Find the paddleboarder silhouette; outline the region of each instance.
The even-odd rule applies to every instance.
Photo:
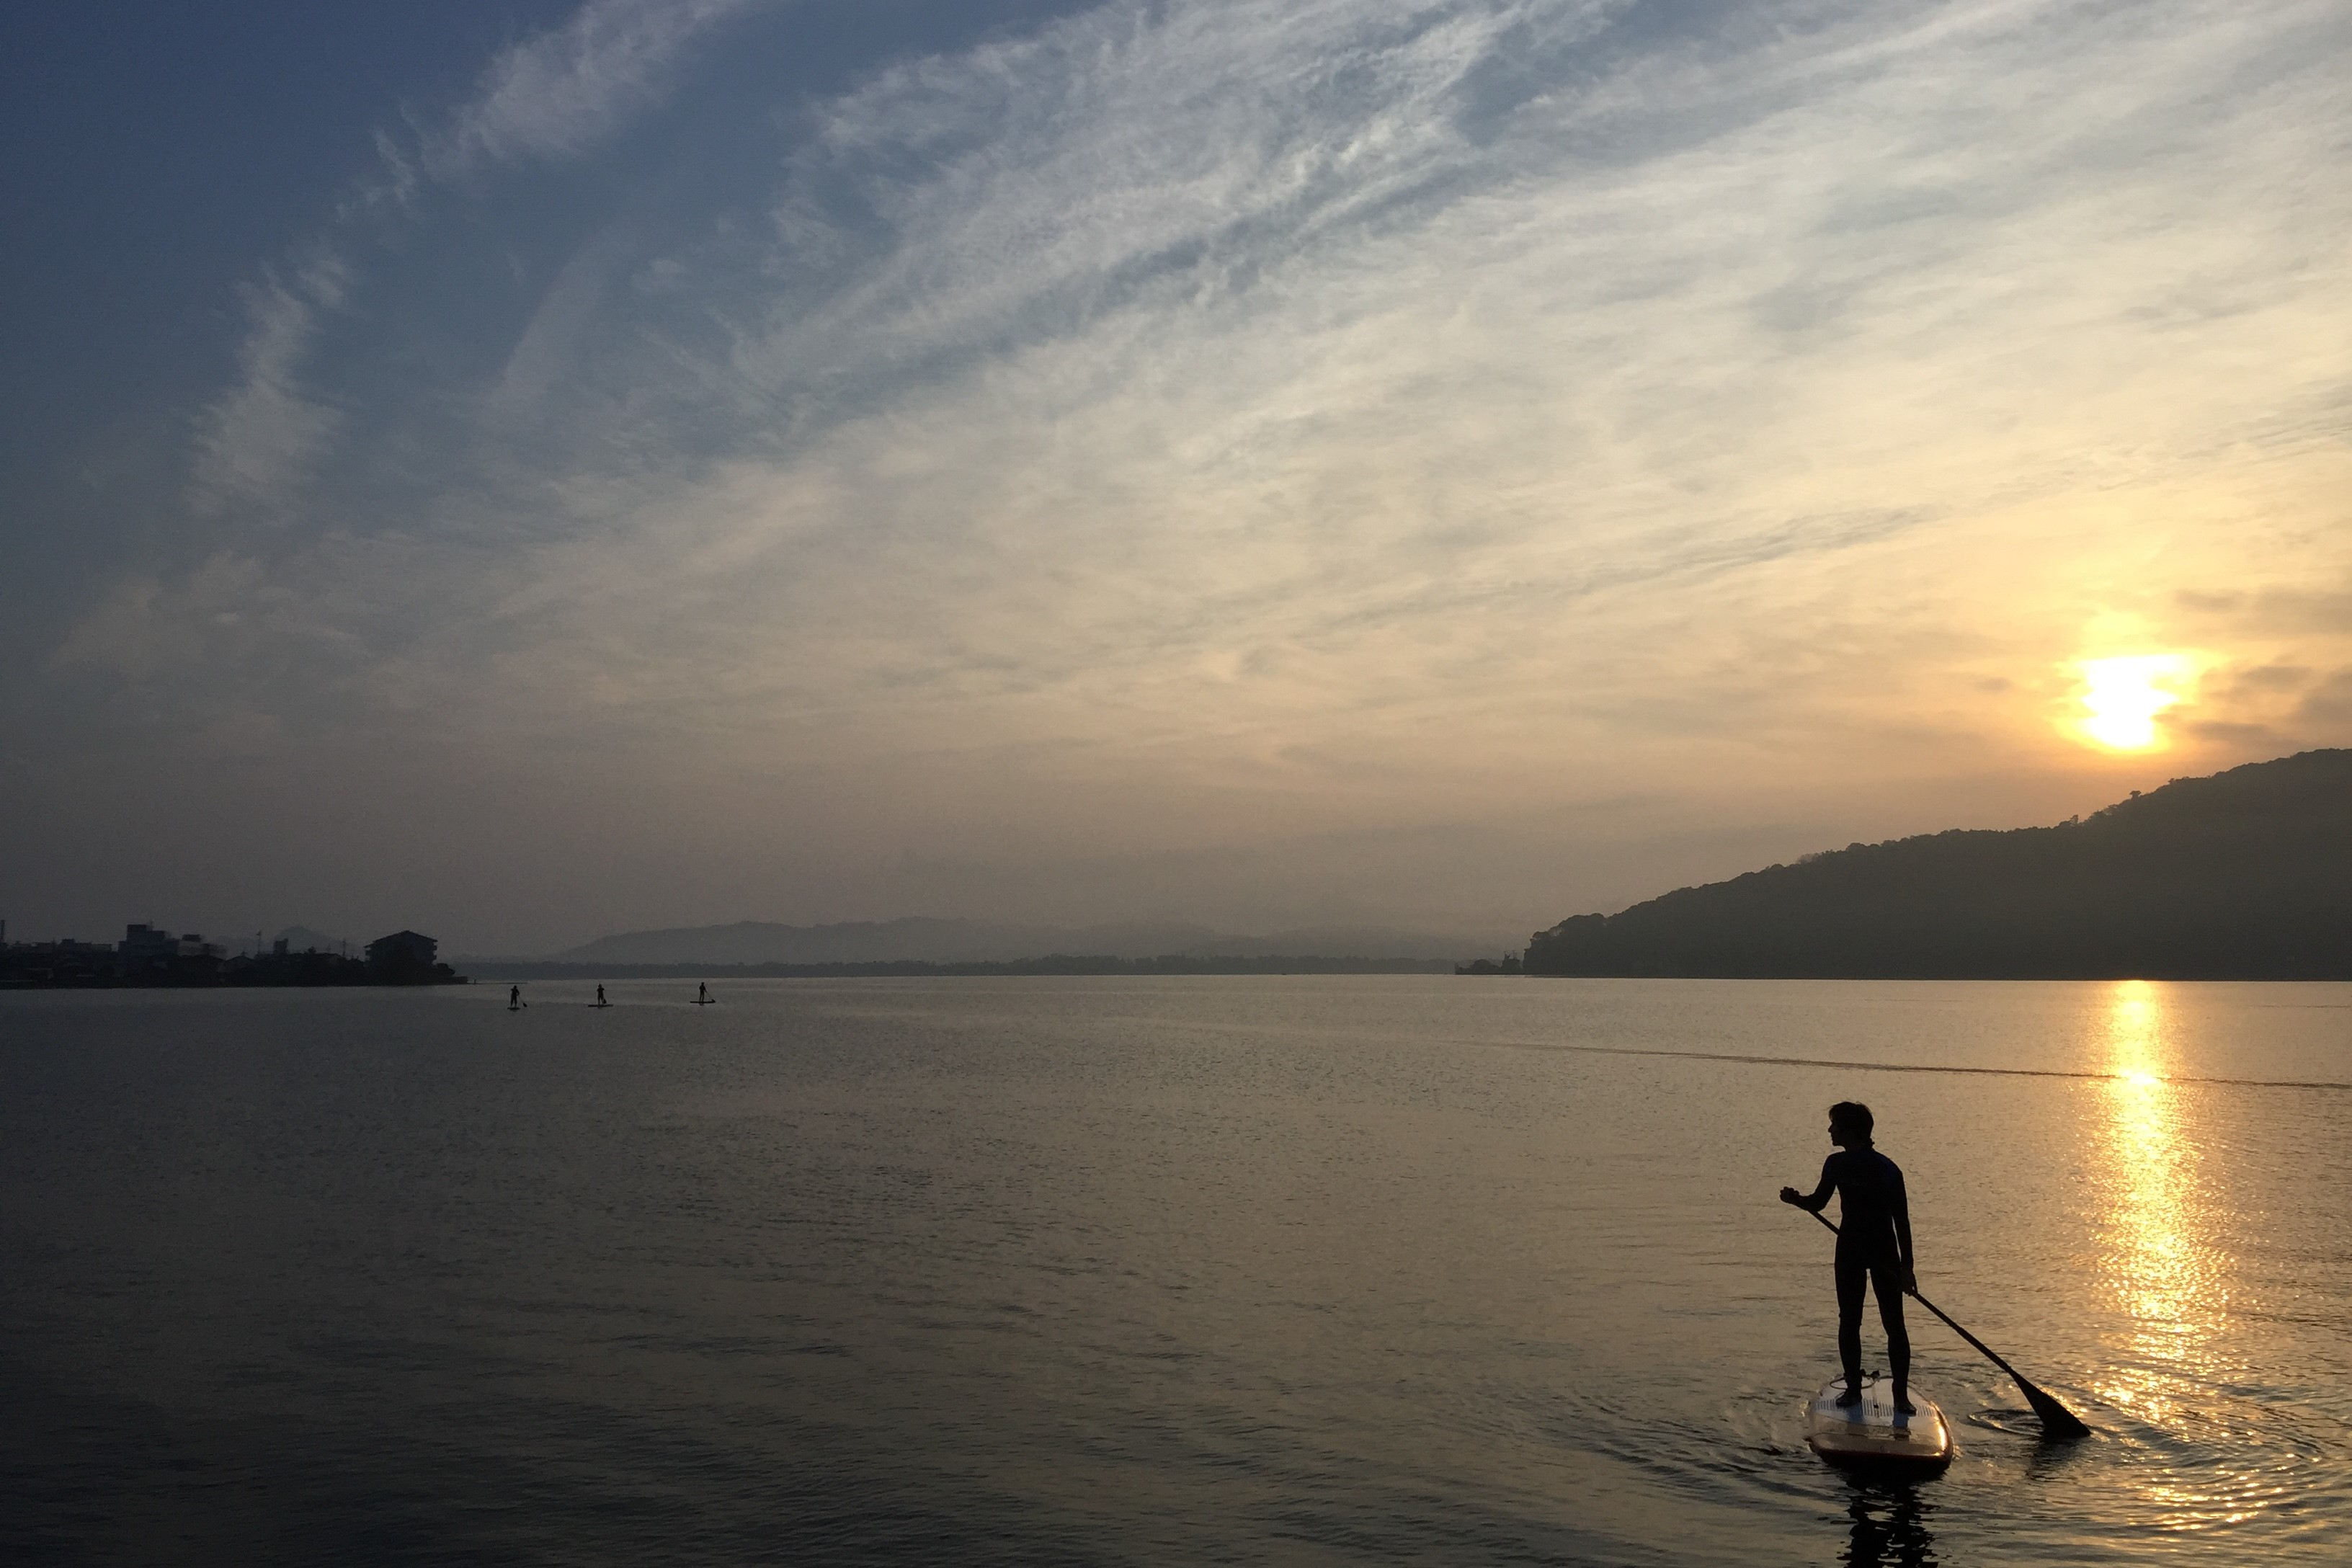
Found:
[[[1865,1282],[1876,1299],[1885,1335],[1895,1407],[1906,1415],[1916,1413],[1908,1394],[1910,1348],[1903,1308],[1903,1293],[1916,1289],[1912,1236],[1904,1178],[1898,1166],[1873,1145],[1874,1116],[1864,1104],[1843,1100],[1830,1109],[1829,1138],[1839,1149],[1826,1158],[1819,1185],[1811,1195],[1783,1186],[1780,1200],[1819,1215],[1834,1191],[1840,1199],[1841,1215],[1834,1267],[1839,1314],[1839,1348],[1847,1386],[1837,1404],[1857,1405],[1862,1398],[1861,1318]]]

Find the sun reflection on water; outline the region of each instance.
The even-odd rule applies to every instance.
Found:
[[[2147,981],[2116,982],[2106,998],[2104,1119],[2097,1129],[2098,1272],[2121,1325],[2110,1342],[2119,1353],[2097,1393],[2143,1421],[2178,1435],[2200,1425],[2201,1394],[2231,1361],[2226,1342],[2234,1258],[2212,1238],[2224,1234],[2210,1215],[2200,1150],[2190,1133],[2191,1091],[2174,1082],[2164,991]],[[2147,1494],[2176,1528],[2200,1528],[2244,1517],[2251,1500],[2208,1474],[2193,1485],[2151,1476]]]

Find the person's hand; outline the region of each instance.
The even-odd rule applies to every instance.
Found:
[[[1902,1288],[1905,1293],[1916,1296],[1918,1289],[1915,1270],[1906,1267],[1904,1271]]]
[[[1780,1190],[1780,1201],[1796,1206],[1801,1203],[1801,1194],[1794,1187],[1785,1186]]]

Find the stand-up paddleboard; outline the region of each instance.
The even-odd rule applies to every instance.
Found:
[[[1835,1402],[1847,1386],[1842,1374],[1826,1384],[1810,1405],[1807,1443],[1828,1464],[1894,1472],[1935,1473],[1949,1463],[1954,1450],[1949,1428],[1940,1409],[1915,1388],[1909,1392],[1916,1412],[1907,1415],[1894,1408],[1892,1381],[1877,1374],[1864,1379],[1860,1404],[1843,1407]]]
[[[689,1005],[717,1005],[718,998],[698,998]]]

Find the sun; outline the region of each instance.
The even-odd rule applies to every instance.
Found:
[[[2194,672],[2191,662],[2180,654],[2159,654],[2084,660],[2077,667],[2083,680],[2080,700],[2086,716],[2078,721],[2075,728],[2093,743],[2113,751],[2137,752],[2155,749],[2163,739],[2156,719],[2183,700],[2179,686]]]

